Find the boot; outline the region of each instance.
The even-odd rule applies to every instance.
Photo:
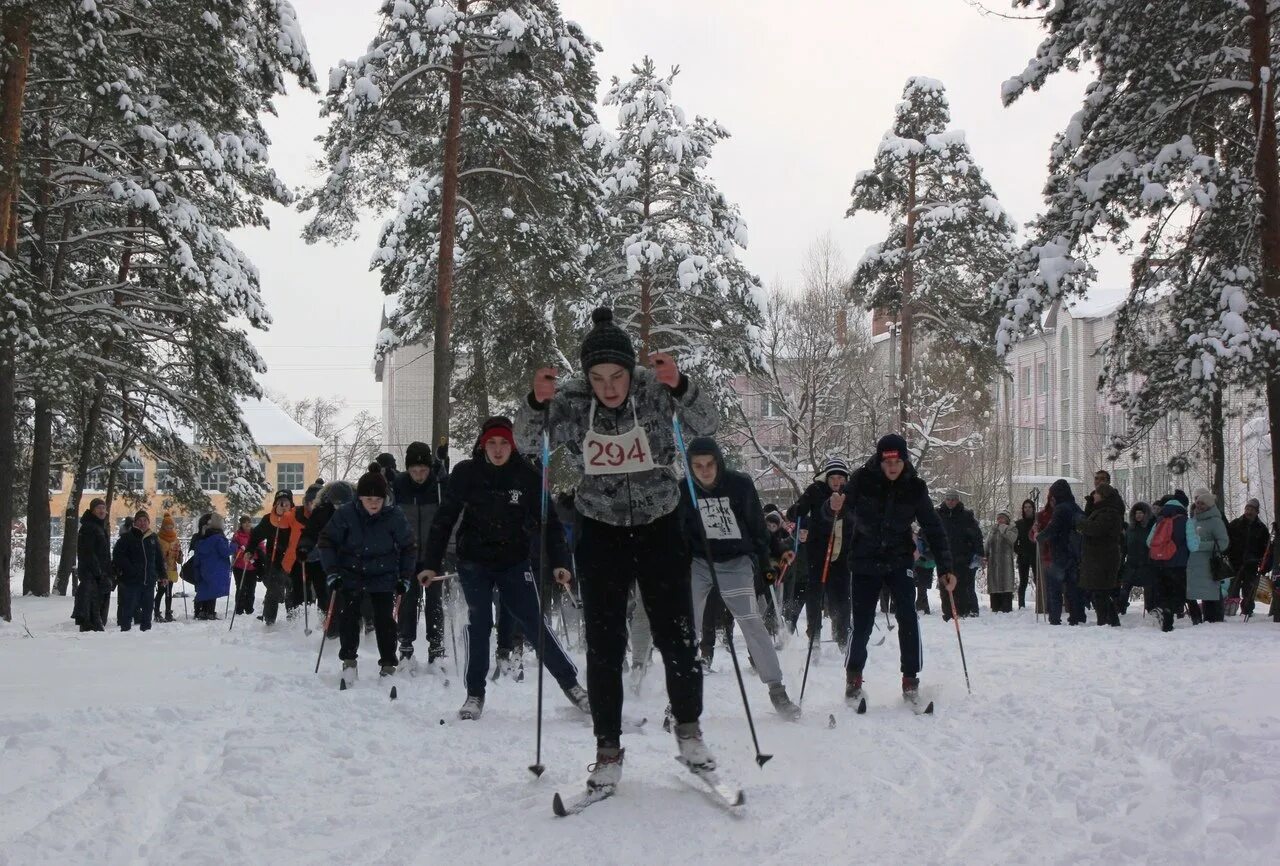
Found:
[[[401,641],[399,648],[399,669],[414,675],[418,668],[418,662],[414,655],[414,649],[412,644]]]
[[[342,664],[341,680],[350,688],[358,679],[357,664],[356,660],[344,660]]]
[[[458,712],[459,719],[464,720],[479,720],[483,711],[484,701],[484,697],[469,695]]]
[[[712,771],[717,767],[714,757],[707,748],[702,738],[702,733],[698,722],[675,724],[675,733],[680,754],[678,759],[694,772],[705,771]]]
[[[563,689],[565,695],[581,712],[587,715],[591,714],[591,709],[588,694],[579,684],[575,682],[570,686]]]
[[[625,754],[625,749],[620,748],[614,740],[609,745],[602,744],[597,747],[596,762],[589,766],[589,776],[587,782],[587,786],[590,791],[613,790],[620,781],[622,766]]]
[[[847,675],[845,695],[846,704],[852,707],[857,708],[865,697],[863,690],[863,678],[861,672],[851,672]]]
[[[782,717],[790,721],[799,719],[801,712],[800,708],[792,702],[787,693],[785,687],[782,683],[775,683],[769,687],[769,696],[775,710]]]
[[[902,689],[904,701],[913,705],[917,704],[919,700],[919,681],[918,677],[904,675],[902,679]]]
[[[386,677],[394,675],[397,669],[395,665],[381,665],[379,675],[381,677]]]

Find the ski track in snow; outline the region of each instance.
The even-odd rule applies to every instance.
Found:
[[[590,729],[547,680],[542,779],[532,778],[536,670],[527,654],[525,683],[491,683],[481,722],[456,720],[464,692],[450,660],[450,685],[426,673],[379,680],[371,634],[362,641],[361,681],[340,693],[336,641],[327,646],[320,676],[312,674],[320,631],[305,639],[301,621],[279,623],[269,634],[258,621],[158,624],[152,631],[80,635],[68,618],[71,599],[15,599],[15,622],[0,628],[0,865],[93,863],[182,864],[343,862],[383,864],[548,862],[570,864],[759,863],[768,861],[1047,864],[1108,863],[1274,863],[1280,795],[1280,663],[1274,656],[1280,629],[1267,618],[1193,627],[1181,619],[1174,634],[1163,635],[1132,606],[1121,630],[1038,626],[1029,610],[962,623],[975,694],[967,696],[952,625],[924,617],[924,698],[937,700],[937,716],[916,718],[899,699],[897,635],[869,651],[867,715],[858,718],[843,702],[843,670],[833,643],[811,669],[801,724],[779,720],[754,674],[744,669],[762,748],[776,757],[757,770],[730,661],[723,651],[706,682],[703,727],[727,781],[745,787],[748,801],[739,820],[713,805],[673,759],[675,745],[660,725],[665,699],[661,669],[652,670],[638,699],[627,689],[626,716],[651,719],[641,732],[623,735],[627,762],[617,796],[567,820],[551,817],[551,794],[577,797],[595,749]],[[782,655],[789,689],[798,698],[805,641],[794,637]],[[23,636],[24,613],[36,638]]]

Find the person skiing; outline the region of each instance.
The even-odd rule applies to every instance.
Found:
[[[298,545],[298,555],[305,560],[304,567],[308,569],[307,579],[316,589],[318,608],[327,612],[331,601],[324,568],[318,545],[319,537],[338,508],[355,500],[355,488],[350,482],[340,480],[326,484],[316,498],[316,505],[308,519]],[[335,614],[326,634],[327,639],[336,639],[339,633],[339,617]],[[362,602],[361,609],[364,614],[364,606]],[[249,612],[253,611],[250,603]]]
[[[134,516],[131,528],[118,538],[112,552],[112,563],[119,577],[117,599],[117,619],[121,631],[130,631],[135,619],[143,632],[151,629],[152,599],[156,581],[165,579],[164,556],[156,536],[151,531],[149,513],[140,509]]]
[[[955,612],[964,617],[975,617],[979,616],[976,588],[976,571],[982,557],[984,544],[981,531],[974,513],[965,507],[958,490],[950,489],[945,493],[943,501],[937,511],[947,536],[954,572],[957,579]],[[949,599],[942,599],[943,621],[949,621],[953,613]]]
[[[687,451],[694,480],[700,489],[696,506],[687,488],[682,489],[682,516],[692,550],[691,575],[695,634],[701,627],[707,597],[713,587],[710,565],[705,558],[708,541],[721,597],[743,632],[750,657],[777,713],[790,720],[799,719],[800,711],[787,694],[778,657],[759,610],[756,597],[756,574],[774,553],[758,495],[749,476],[726,469],[721,447],[710,437],[698,437],[689,442]],[[790,561],[791,551],[779,551],[783,564]]]
[[[673,465],[678,455],[672,423],[674,411],[691,436],[714,435],[719,423],[712,399],[677,368],[674,359],[663,353],[650,354],[651,369],[636,366],[636,353],[628,334],[614,323],[612,311],[603,307],[592,312],[593,325],[580,350],[582,373],[558,385],[555,368],[542,368],[533,375],[533,391],[516,417],[516,440],[522,449],[535,452],[545,431],[553,449],[564,448],[578,480],[575,505],[580,516],[576,555],[584,608],[588,680],[597,750],[587,789],[608,795],[620,781],[624,752],[620,743],[623,699],[623,666],[627,645],[626,613],[630,587],[637,582],[656,648],[662,655],[680,759],[695,772],[715,770],[715,759],[704,742],[699,721],[702,710],[702,678],[695,653],[688,548],[677,511],[681,493]]]
[[[395,502],[405,514],[417,544],[418,561],[414,572],[424,571],[428,533],[443,497],[443,488],[446,481],[442,465],[435,459],[426,443],[414,441],[407,446],[405,454],[405,471],[398,473],[391,485]],[[414,650],[421,605],[425,602],[426,636],[428,643],[428,666],[432,669],[443,666],[445,628],[443,598],[444,581],[436,581],[423,585],[415,579],[403,601],[398,624],[400,666],[413,671],[417,666]]]
[[[81,516],[77,544],[77,571],[79,583],[76,588],[73,615],[81,632],[104,631],[108,610],[102,599],[109,596],[112,586],[112,555],[107,533],[107,509],[105,500],[95,497]]]
[[[806,523],[799,530],[802,542],[806,548],[809,572],[805,598],[808,628],[807,634],[816,652],[821,631],[821,607],[824,601],[832,621],[832,634],[843,653],[847,649],[850,624],[850,598],[849,547],[853,532],[853,523],[843,509],[832,504],[838,499],[843,504],[841,493],[850,475],[848,464],[840,458],[833,457],[828,459],[813,481],[786,512],[787,520],[793,525],[802,518]],[[825,599],[823,589],[824,567],[826,572]],[[833,527],[837,531],[832,542]]]
[[[231,539],[236,552],[232,565],[235,579],[235,611],[236,615],[253,613],[257,582],[256,551],[249,547],[253,525],[252,520],[248,515],[242,515],[239,520],[238,529]]]
[[[259,575],[268,589],[263,604],[263,623],[269,627],[275,623],[280,602],[285,600],[290,587],[289,571],[285,564],[286,555],[291,553],[291,537],[295,534],[300,534],[304,527],[295,518],[292,493],[283,489],[275,494],[271,511],[266,514],[252,531],[249,540],[249,550],[256,552],[264,545],[263,555],[259,557]],[[292,556],[288,564],[292,566]]]
[[[194,550],[198,565],[199,582],[196,587],[195,618],[199,620],[217,620],[216,601],[231,592],[230,560],[234,553],[234,547],[224,534],[223,520],[220,514],[213,512],[208,517],[195,544]]]
[[[1229,546],[1226,552],[1233,571],[1233,579],[1228,591],[1229,601],[1233,600],[1239,605],[1239,609],[1246,617],[1251,616],[1254,610],[1261,563],[1269,542],[1269,534],[1264,523],[1259,519],[1260,505],[1258,499],[1248,499],[1242,515],[1228,524]]]
[[[431,524],[419,578],[425,587],[440,575],[447,545],[460,519],[457,536],[458,576],[468,608],[466,681],[467,697],[457,714],[461,720],[478,720],[483,711],[490,660],[489,652],[494,588],[498,588],[500,600],[536,646],[539,627],[543,632],[544,651],[543,662],[570,702],[585,714],[592,710],[587,693],[578,683],[577,669],[541,613],[539,580],[530,564],[530,550],[541,534],[541,474],[517,451],[511,420],[498,415],[484,421],[471,459],[458,462],[449,475],[444,495]],[[542,552],[550,563],[554,579],[563,586],[569,579],[563,532],[554,508],[547,511],[548,550]]]
[[[367,595],[373,610],[381,676],[389,676],[396,671],[396,625],[393,612],[395,595],[406,593],[414,575],[416,548],[407,520],[397,506],[387,504],[388,486],[385,475],[379,471],[369,471],[360,477],[356,486],[356,499],[336,509],[321,533],[317,543],[329,590],[338,593],[338,612],[343,683],[351,686],[358,677],[357,662],[361,631],[361,599]]]
[[[894,598],[899,640],[903,699],[915,707],[919,699],[919,673],[924,663],[915,600],[913,521],[918,524],[927,541],[937,566],[939,588],[954,591],[957,585],[948,537],[930,498],[927,484],[910,462],[906,440],[899,434],[889,433],[877,442],[875,454],[853,474],[843,491],[834,493],[831,508],[837,512],[847,509],[856,528],[850,546],[853,629],[846,658],[846,702],[858,708],[865,699],[863,687],[868,642],[873,629],[881,587],[888,586]]]

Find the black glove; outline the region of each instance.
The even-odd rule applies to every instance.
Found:
[[[342,583],[342,575],[335,573],[326,576],[326,583],[331,591],[336,591],[340,590]]]

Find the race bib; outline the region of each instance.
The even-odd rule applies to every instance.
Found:
[[[739,524],[727,498],[702,498],[697,501],[706,537],[710,540],[738,540],[742,538]]]
[[[594,400],[588,418],[588,430],[582,442],[582,456],[585,475],[604,475],[623,474],[647,471],[656,469],[648,438],[643,427],[639,423],[633,402],[632,408],[633,426],[630,431],[615,436],[594,432],[595,405]]]

